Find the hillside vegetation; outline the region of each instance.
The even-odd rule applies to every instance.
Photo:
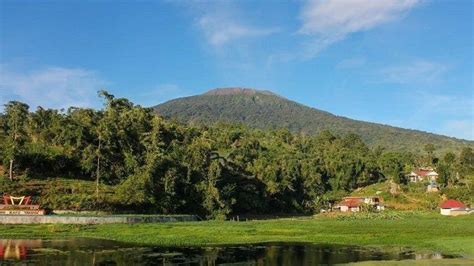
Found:
[[[399,188],[396,194],[391,194],[390,191],[392,184],[388,181],[370,185],[356,190],[351,193],[351,196],[356,196],[377,195],[383,199],[383,204],[390,209],[407,211],[406,210],[416,211],[429,210],[438,211],[439,203],[449,198],[455,198],[467,203],[474,203],[474,194],[472,190],[463,188],[458,186],[446,187],[442,188],[440,192],[426,192],[426,187],[427,183],[410,183],[399,185]],[[473,181],[465,181],[469,183]]]
[[[328,130],[336,134],[356,133],[371,147],[381,146],[394,151],[408,151],[418,153],[422,152],[425,144],[430,143],[436,144],[437,152],[455,151],[466,145],[474,147],[474,141],[462,140],[415,130],[404,129],[385,125],[360,121],[338,116],[291,101],[268,91],[260,91],[249,89],[232,88],[234,89],[220,89],[212,90],[205,94],[172,100],[154,107],[158,113],[168,118],[174,118],[182,122],[187,122],[210,125],[216,122],[241,123],[254,128],[271,129],[286,128],[292,132],[313,135]]]
[[[469,146],[437,157],[434,145],[427,145],[422,153],[396,152],[370,147],[356,134],[336,134],[326,131],[313,135],[292,134],[288,129],[262,130],[237,125],[221,124],[206,126],[182,124],[162,118],[152,110],[102,91],[105,107],[99,110],[80,108],[70,108],[66,111],[39,108],[31,113],[28,105],[15,101],[7,103],[0,117],[0,150],[1,172],[0,193],[39,196],[41,205],[54,209],[129,211],[140,213],[153,213],[172,214],[179,213],[198,214],[204,217],[222,219],[235,214],[314,213],[357,189],[389,180],[401,185],[406,184],[405,173],[417,166],[436,166],[443,192],[452,189],[459,191],[457,199],[472,192],[472,184],[465,177],[474,174],[474,152]]]

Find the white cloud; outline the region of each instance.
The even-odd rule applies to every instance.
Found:
[[[430,84],[440,82],[442,79],[442,77],[448,69],[447,66],[440,63],[430,61],[422,60],[415,60],[415,61],[402,65],[387,67],[381,70],[381,73],[383,81],[387,82],[403,84]]]
[[[92,71],[80,68],[47,67],[30,71],[21,71],[9,68],[6,64],[0,65],[0,99],[3,104],[11,100],[17,100],[22,101],[28,104],[33,108],[40,106],[51,108],[66,108],[71,106],[84,107],[95,107],[98,103],[97,91],[103,88],[108,83],[104,80],[96,73]]]
[[[421,2],[420,0],[314,0],[304,3],[300,16],[302,23],[299,33],[313,37],[312,41],[308,43],[305,52],[305,57],[310,58],[315,56],[322,50],[331,45],[346,38],[349,34],[357,32],[371,29],[379,25],[396,19]]]
[[[254,26],[246,25],[240,20],[218,13],[210,13],[199,18],[198,25],[203,32],[208,42],[209,43],[214,46],[221,46],[229,43],[233,41],[256,37],[260,37],[272,34],[278,31],[276,28],[261,28]]]
[[[270,35],[279,31],[279,28],[258,26],[251,22],[252,17],[249,16],[248,12],[243,12],[236,2],[229,1],[209,2],[196,1],[191,3],[187,2],[186,9],[191,12],[197,27],[203,34],[208,44],[216,48],[222,47],[229,44],[236,43],[251,39]]]

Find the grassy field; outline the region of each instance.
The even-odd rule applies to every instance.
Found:
[[[301,242],[358,245],[385,247],[406,247],[418,250],[429,250],[461,255],[468,258],[474,258],[474,216],[444,217],[434,213],[430,214],[411,213],[405,212],[380,215],[374,214],[365,214],[337,217],[324,217],[293,219],[281,219],[239,222],[225,221],[214,221],[148,224],[62,225],[0,225],[0,238],[51,238],[88,237],[114,240],[145,245],[168,246],[191,246],[243,244],[266,242]]]
[[[463,266],[474,265],[474,259],[422,259],[420,260],[415,260],[387,261],[381,260],[383,261],[366,261],[360,262],[350,263],[347,265],[360,266],[451,266],[456,265]]]

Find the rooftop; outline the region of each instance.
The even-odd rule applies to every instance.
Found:
[[[441,204],[440,208],[444,209],[459,208],[466,208],[466,204],[465,206],[462,202],[456,200],[450,199],[445,201]]]

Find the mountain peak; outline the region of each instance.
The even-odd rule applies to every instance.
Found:
[[[233,87],[214,89],[202,95],[190,96],[169,101],[154,108],[162,116],[196,124],[212,125],[214,123],[219,122],[243,124],[252,127],[262,129],[269,129],[286,128],[293,132],[311,135],[327,130],[337,134],[343,134],[354,133],[359,135],[372,147],[380,146],[390,150],[419,153],[423,151],[425,143],[436,143],[439,152],[460,150],[464,146],[474,147],[474,142],[465,140],[459,140],[447,137],[419,131],[399,128],[345,118],[292,101],[271,92],[247,88]]]
[[[266,90],[260,90],[249,88],[233,87],[230,87],[226,88],[218,88],[210,90],[202,95],[237,95],[242,94],[249,95],[260,94],[276,96],[280,97],[280,96],[270,91]]]

